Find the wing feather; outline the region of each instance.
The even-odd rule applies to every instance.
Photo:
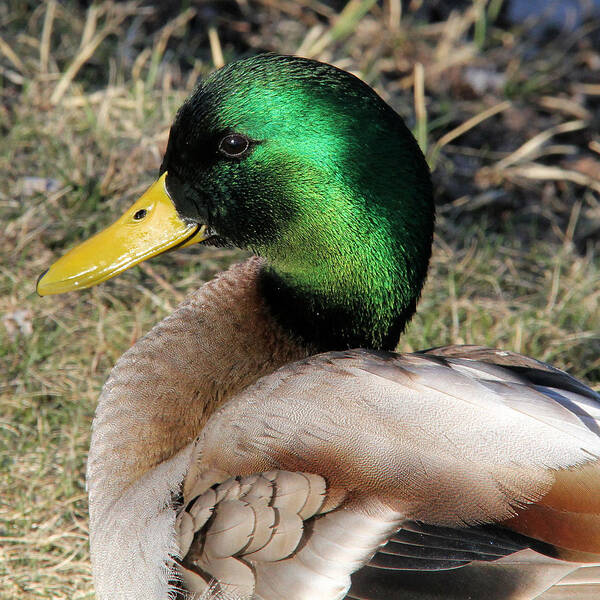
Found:
[[[252,585],[239,567],[240,590],[267,600],[313,597],[343,599],[354,575],[348,598],[375,600],[398,598],[536,598],[578,566],[552,557],[576,561],[600,561],[600,399],[597,394],[564,373],[527,358],[483,348],[449,347],[411,355],[356,350],[323,354],[287,366],[260,380],[214,414],[199,439],[192,468],[184,485],[187,511],[200,516],[190,543],[189,520],[180,517],[182,546],[190,549],[182,564],[208,581],[234,560],[251,569]],[[585,590],[597,583],[566,580],[560,586]],[[223,523],[237,508],[243,517],[227,528]],[[211,550],[211,539],[224,538]]]

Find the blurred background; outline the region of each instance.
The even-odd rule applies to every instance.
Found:
[[[232,0],[193,2],[99,2],[3,0],[0,4],[0,282],[0,598],[92,598],[87,545],[87,510],[83,476],[91,421],[100,388],[116,359],[192,290],[244,255],[239,251],[197,247],[162,256],[96,288],[77,294],[39,298],[34,293],[36,279],[62,252],[113,221],[156,177],[175,112],[200,78],[228,61],[265,51],[297,54],[329,62],[360,76],[400,113],[414,132],[432,168],[438,209],[437,230],[429,279],[417,313],[398,349],[405,352],[448,343],[475,343],[515,350],[554,364],[598,388],[600,378],[600,1],[468,0],[448,2],[432,0]]]

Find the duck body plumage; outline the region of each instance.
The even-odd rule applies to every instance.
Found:
[[[411,355],[361,349],[314,354],[279,331],[258,292],[261,259],[253,259],[231,269],[200,290],[123,356],[113,371],[100,400],[89,458],[90,526],[96,588],[100,598],[165,598],[179,588],[205,594],[213,577],[223,597],[276,599],[335,598],[534,598],[578,568],[599,558],[600,537],[598,457],[600,453],[600,404],[598,394],[561,371],[515,353],[468,346],[449,346]],[[195,390],[209,390],[205,377],[217,377],[222,368],[231,387],[188,433],[179,425],[208,404]],[[170,431],[177,438],[168,457],[151,456],[155,436]],[[597,584],[570,584],[568,579],[560,589],[598,592]],[[233,323],[225,328],[214,316],[226,310]],[[225,348],[233,349],[228,360],[209,361]],[[207,364],[192,359],[202,354]]]
[[[37,284],[43,294],[96,284],[149,256],[197,241],[240,246],[259,255],[226,271],[202,287],[121,357],[103,388],[94,422],[88,465],[91,554],[98,600],[150,600],[216,598],[272,600],[421,600],[584,599],[600,597],[600,396],[560,370],[514,353],[473,346],[450,346],[407,355],[392,352],[417,303],[430,256],[434,215],[429,174],[423,155],[399,117],[363,82],[333,67],[299,58],[265,55],[234,63],[207,79],[181,108],[173,126],[159,181],[109,231],[64,257]],[[98,260],[98,249],[111,255]]]

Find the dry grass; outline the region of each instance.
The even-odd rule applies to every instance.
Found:
[[[242,255],[232,251],[192,249],[161,258],[86,293],[39,299],[34,294],[35,279],[63,250],[106,224],[154,179],[174,112],[200,75],[242,54],[266,50],[303,54],[332,62],[365,78],[409,121],[434,167],[439,206],[438,231],[430,277],[418,313],[400,346],[408,350],[449,343],[481,343],[523,352],[551,362],[596,385],[600,380],[600,235],[600,138],[597,133],[600,102],[598,21],[588,20],[575,33],[534,37],[528,23],[512,27],[495,18],[501,2],[466,2],[445,15],[425,2],[412,2],[403,15],[400,1],[351,0],[339,13],[332,3],[316,1],[240,0],[228,4],[203,2],[181,11],[134,2],[99,2],[86,10],[74,1],[33,3],[9,0],[0,6],[0,127],[2,131],[0,198],[0,318],[0,598],[92,598],[88,559],[84,464],[95,400],[108,370],[120,354],[190,291]]]

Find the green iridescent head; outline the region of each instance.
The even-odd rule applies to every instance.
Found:
[[[429,170],[418,146],[399,116],[361,80],[332,66],[301,58],[266,54],[231,63],[203,81],[179,111],[173,124],[159,180],[112,226],[63,256],[39,280],[37,290],[43,295],[85,288],[105,280],[141,261],[172,248],[209,241],[246,248],[266,258],[259,284],[268,307],[284,327],[319,350],[364,346],[391,350],[415,309],[430,258],[434,214]]]
[[[412,316],[425,276],[430,255],[434,217],[429,169],[415,141],[399,116],[372,90],[355,76],[328,65],[297,57],[266,54],[232,63],[208,77],[178,111],[161,170],[167,172],[167,187],[181,215],[208,225],[220,239],[268,258],[264,276],[264,291],[273,309],[287,328],[325,348],[361,346],[393,348],[407,320]]]

